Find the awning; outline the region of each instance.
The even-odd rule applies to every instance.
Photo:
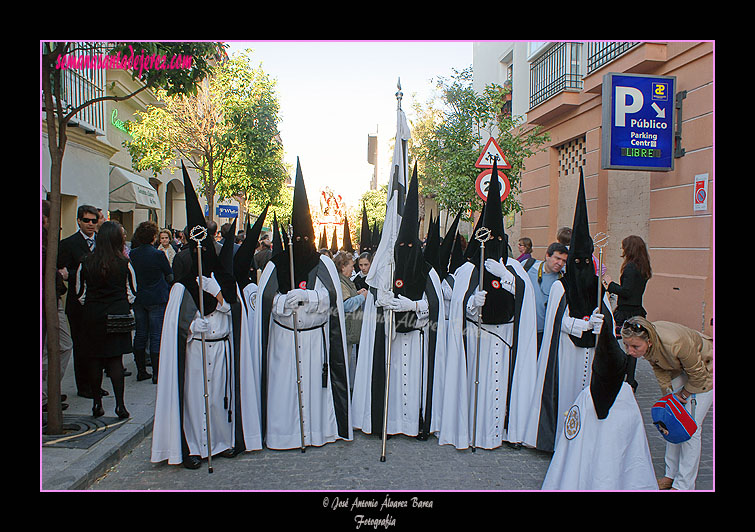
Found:
[[[126,212],[131,211],[137,208],[156,209],[161,209],[157,192],[149,183],[146,179],[134,173],[112,165],[110,169],[109,186],[109,199],[110,205],[109,210]]]

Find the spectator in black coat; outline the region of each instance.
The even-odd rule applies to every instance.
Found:
[[[649,255],[646,244],[640,236],[630,235],[622,240],[622,256],[624,261],[621,267],[620,284],[615,283],[609,275],[603,274],[603,284],[607,291],[618,295],[617,306],[613,313],[616,327],[616,336],[620,337],[621,326],[627,318],[637,316],[646,317],[647,313],[642,304],[643,296],[647,282],[652,277]],[[636,390],[638,382],[634,379],[637,358],[629,357],[626,381]]]
[[[130,415],[125,407],[124,394],[124,371],[122,359],[123,354],[132,352],[131,326],[112,331],[110,316],[129,316],[136,292],[136,277],[130,262],[123,253],[125,241],[125,233],[120,223],[109,221],[102,224],[94,252],[86,257],[76,273],[77,298],[82,305],[83,347],[86,355],[92,363],[89,367],[90,388],[93,392],[93,417],[105,415],[101,400],[102,371],[107,370],[113,387],[116,403],[115,414],[123,420]]]

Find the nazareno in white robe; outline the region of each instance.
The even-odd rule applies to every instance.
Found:
[[[199,315],[196,306],[182,284],[176,283],[171,289],[164,319],[161,340],[161,352],[151,454],[152,463],[167,460],[169,464],[179,464],[183,461],[182,436],[188,447],[188,454],[204,458],[208,457],[202,362],[202,350],[201,333],[190,333],[190,325]],[[227,302],[205,317],[210,322],[211,330],[205,334],[205,344],[210,412],[212,455],[235,446],[237,437],[242,438],[246,451],[262,449],[257,400],[257,388],[252,371],[248,329],[241,327],[238,332],[239,357],[235,357],[231,307]],[[179,342],[185,341],[185,356],[181,358]],[[245,320],[245,309],[240,305],[241,320]],[[238,376],[234,371],[234,365],[238,368]]]
[[[440,411],[445,360],[446,337],[443,298],[440,281],[434,269],[430,268],[416,323],[418,330],[403,333],[395,331],[391,346],[390,373],[388,395],[388,413],[387,434],[401,434],[426,437],[440,429]],[[367,434],[382,434],[383,418],[385,406],[385,369],[388,363],[387,354],[390,326],[381,307],[376,304],[376,289],[371,289],[367,296],[364,310],[352,401],[353,427]],[[376,341],[385,351],[376,357],[375,349]]]
[[[477,324],[477,309],[470,312],[467,305],[478,288],[476,268],[470,261],[456,269],[450,309],[446,366],[441,428],[439,434],[439,443],[452,445],[461,450],[471,446],[492,449],[500,446],[504,442],[521,443],[536,376],[536,319],[533,289],[529,277],[518,261],[507,257],[506,265],[515,271],[515,300],[520,296],[517,315],[512,323],[496,325],[484,324],[480,337],[480,363],[476,435],[473,439]],[[515,357],[512,365],[511,348],[516,345]],[[514,343],[515,332],[518,338]]]
[[[349,398],[348,367],[344,313],[340,281],[332,259],[320,255],[318,266],[312,269],[307,286],[309,301],[297,309],[299,348],[302,387],[304,438],[304,446],[320,446],[341,439],[349,441],[354,438],[350,423],[351,411]],[[272,449],[292,449],[301,447],[301,436],[292,310],[284,308],[285,294],[279,293],[275,263],[270,261],[263,272],[257,293],[254,325],[255,355],[258,359],[262,383],[262,406],[264,445]]]
[[[542,342],[537,360],[537,376],[523,440],[526,445],[545,451],[553,451],[556,437],[563,429],[565,414],[581,391],[589,386],[595,347],[585,348],[576,346],[571,340],[565,328],[564,319],[570,317],[563,283],[557,281],[552,286],[547,303]],[[603,312],[611,308],[606,294],[604,292],[603,303]],[[582,334],[595,334],[588,330]]]
[[[543,490],[658,490],[642,416],[631,387],[624,381],[606,419],[598,419],[593,402],[589,385],[581,391],[567,413],[562,429],[557,435],[555,450],[542,486]]]

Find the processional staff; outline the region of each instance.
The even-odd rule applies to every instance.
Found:
[[[478,311],[478,325],[476,333],[476,352],[475,375],[475,383],[473,420],[472,452],[476,452],[476,435],[479,385],[479,371],[480,349],[482,318],[482,306]],[[481,227],[475,232],[474,237],[480,244],[480,265],[479,272],[478,291],[483,291],[484,260],[485,242],[492,238],[490,229],[485,227]]]
[[[301,452],[305,453],[305,440],[303,420],[303,394],[302,387],[301,370],[300,366],[301,362],[299,348],[298,323],[298,315],[295,309],[293,311],[293,324],[295,351],[295,358],[297,381],[297,393],[299,409],[299,418],[301,442]],[[293,250],[293,227],[289,223],[289,233],[288,231],[289,247],[290,285],[291,290],[295,288],[295,284]]]
[[[213,473],[212,463],[211,428],[211,424],[207,374],[207,360],[206,353],[205,332],[201,331],[202,360],[205,410],[208,455],[208,473]],[[202,242],[207,236],[207,228],[199,225],[191,229],[189,237],[197,243],[198,273],[199,297],[198,295],[200,315],[204,318],[203,290],[202,281],[203,276],[201,255],[202,253]]]

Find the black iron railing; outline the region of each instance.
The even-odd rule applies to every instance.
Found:
[[[607,42],[587,42],[587,73],[588,75],[615,59],[641,42],[623,42],[609,41]]]
[[[553,45],[545,52],[531,63],[530,72],[530,110],[534,107],[565,90],[580,90],[582,86],[581,57],[582,43],[576,42],[566,42]]]

